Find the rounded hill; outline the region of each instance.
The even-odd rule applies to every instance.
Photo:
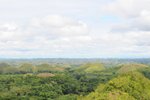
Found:
[[[145,68],[149,67],[148,66],[143,64],[133,63],[131,64],[125,64],[121,65],[119,71],[118,69],[117,73],[125,73],[133,71],[135,71]]]

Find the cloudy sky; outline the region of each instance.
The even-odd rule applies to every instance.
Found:
[[[133,58],[150,57],[150,0],[0,0],[0,58],[110,58]]]

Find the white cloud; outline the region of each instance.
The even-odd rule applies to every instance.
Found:
[[[112,0],[114,1],[110,2],[106,5],[104,5],[103,9],[106,11],[110,12],[110,13],[119,15],[119,16],[121,15],[123,17],[136,17],[142,14],[144,10],[145,11],[150,11],[150,5],[149,7],[150,1],[148,0]]]
[[[63,16],[55,15],[51,15],[43,18],[39,18],[33,19],[30,24],[29,22],[26,28],[21,27],[14,23],[6,24],[1,25],[0,28],[1,35],[0,40],[0,53],[2,56],[19,57],[49,57],[59,55],[58,57],[62,55],[63,57],[72,55],[77,56],[85,56],[83,57],[89,56],[89,54],[93,56],[98,57],[100,56],[105,57],[105,56],[110,57],[123,54],[124,53],[130,54],[130,52],[133,56],[135,53],[141,54],[150,53],[148,50],[150,49],[149,41],[148,40],[150,36],[150,32],[149,31],[145,32],[141,31],[125,31],[124,33],[120,32],[111,32],[101,33],[100,34],[101,30],[96,30],[97,34],[93,29],[89,29],[89,27],[83,22],[74,20]],[[146,48],[147,50],[143,49],[141,48]]]
[[[32,30],[34,26],[35,29],[34,30],[38,28],[40,28],[40,32],[43,29],[44,32],[48,34],[46,35],[50,35],[53,36],[51,35],[57,36],[55,35],[60,36],[74,36],[83,35],[87,35],[88,31],[89,32],[88,28],[86,24],[80,21],[75,21],[69,18],[63,16],[55,15],[51,15],[40,19],[34,19],[31,24]],[[46,31],[48,32],[45,32]]]
[[[115,49],[115,43],[112,42],[118,41],[119,43],[118,45],[117,43],[116,49],[113,50],[116,50],[118,53],[120,50],[121,54],[134,55],[134,56],[136,55],[140,57],[141,56],[148,56],[146,55],[150,54],[149,49],[150,51],[150,43],[149,39],[150,35],[150,5],[149,7],[150,1],[148,0],[114,0],[114,1],[107,3],[109,4],[104,5],[103,10],[108,14],[112,14],[113,16],[117,16],[123,19],[124,21],[113,25],[110,30],[109,35],[111,37],[118,37],[119,40],[113,40],[111,42],[114,46]],[[110,40],[111,41],[111,38]]]
[[[18,3],[22,5],[17,6],[17,3],[12,3],[16,6],[11,6],[8,8],[12,8],[12,12],[5,9],[1,11],[2,15],[1,19],[5,19],[0,21],[0,55],[8,57],[63,57],[110,57],[133,56],[144,56],[150,54],[150,43],[149,39],[150,35],[150,0],[108,0],[108,2],[100,0],[101,1],[83,0],[84,1],[78,0],[77,1],[71,0],[67,0],[63,1],[57,0],[53,2],[51,1],[29,1],[30,0]],[[20,25],[15,19],[14,23],[7,19],[14,19],[12,18],[22,20]],[[117,16],[117,18],[121,18],[114,24],[116,20],[110,16]],[[102,10],[103,8],[104,14],[100,11],[103,4]],[[7,20],[8,23],[1,24]],[[2,6],[2,8],[7,8],[7,6]],[[2,3],[6,3],[6,1],[0,2]],[[124,21],[119,22],[120,19]],[[106,22],[107,20],[112,22]],[[30,8],[33,7],[33,10]],[[109,16],[107,19],[107,15]],[[9,17],[5,16],[11,16]],[[105,21],[99,21],[104,20]]]
[[[43,18],[37,18],[32,20],[30,24],[29,22],[26,28],[25,28],[17,25],[13,23],[13,24],[10,23],[1,25],[0,28],[0,36],[1,34],[0,41],[0,54],[3,55],[4,55],[4,52],[8,52],[9,53],[5,53],[6,56],[12,56],[13,54],[14,53],[21,56],[21,55],[26,57],[28,54],[28,56],[33,54],[34,55],[40,56],[41,55],[52,55],[53,53],[62,52],[62,53],[73,49],[83,48],[91,41],[91,37],[89,35],[89,29],[87,25],[83,22],[74,20],[63,16],[55,15],[50,15]]]
[[[118,15],[116,16],[124,18],[124,23],[119,24],[113,27],[113,30],[118,31],[123,31],[121,32],[126,31],[149,31],[150,29],[150,5],[149,7],[150,1],[148,0],[115,0],[111,2],[110,1],[107,5],[106,4],[103,8],[105,12],[110,13],[114,15]]]

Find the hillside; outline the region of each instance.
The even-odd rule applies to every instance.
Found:
[[[124,64],[120,66],[120,69],[116,72],[119,73],[126,73],[132,71],[136,71],[140,69],[147,68],[149,66],[142,64],[133,63],[131,64]]]
[[[79,68],[77,68],[78,71],[82,71],[87,73],[91,73],[101,71],[105,69],[104,65],[100,63],[89,63],[81,65]]]
[[[79,97],[79,100],[149,100],[150,96],[150,80],[149,80],[146,78],[141,74],[137,72],[129,72],[131,73],[127,73],[119,76],[118,77],[111,80],[107,83],[108,84],[98,86],[98,87],[95,92],[93,92],[88,95],[84,97]]]

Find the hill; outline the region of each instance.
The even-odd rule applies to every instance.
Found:
[[[100,63],[87,63],[82,65],[78,68],[77,69],[78,71],[82,71],[87,73],[91,73],[101,71],[105,69],[104,65]]]
[[[150,80],[144,77],[141,73],[137,72],[132,72],[124,74],[123,74],[119,76],[118,77],[111,80],[106,84],[104,85],[99,85],[95,92],[93,92],[88,95],[84,97],[79,97],[79,100],[149,100],[150,96]]]
[[[142,69],[148,67],[147,65],[141,64],[134,63],[130,64],[125,64],[121,65],[119,71],[118,69],[117,73],[126,73],[132,71],[136,71],[140,69]]]

